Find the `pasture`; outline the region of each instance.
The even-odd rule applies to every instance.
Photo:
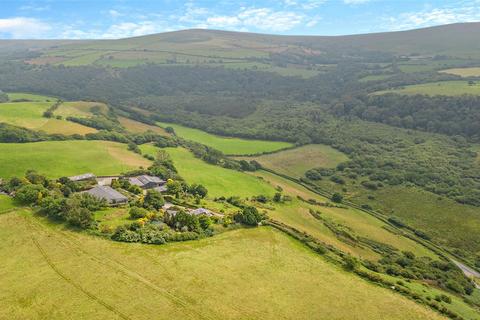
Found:
[[[46,142],[24,143],[0,143],[0,177],[5,178],[16,176],[23,176],[26,170],[33,169],[52,178],[75,175],[87,172],[91,172],[100,175],[112,175],[143,166],[149,166],[150,162],[139,155],[127,150],[127,146],[119,143],[103,141],[50,141]]]
[[[19,100],[26,100],[34,102],[53,102],[57,100],[57,98],[40,95],[27,93],[7,93],[7,95],[10,101]]]
[[[55,102],[51,101],[52,102],[14,102],[0,103],[0,122],[2,122],[29,129],[43,131],[47,133],[56,133],[68,135],[73,134],[84,134],[94,132],[98,131],[97,130],[75,123],[64,120],[43,117],[43,113]],[[22,96],[26,96],[23,93]]]
[[[305,199],[314,199],[320,202],[329,202],[329,200],[312,192],[301,186],[291,181],[270,173],[262,171],[251,173],[262,178],[273,186],[279,186],[283,189],[285,193],[292,196],[292,201],[285,204],[276,205],[274,210],[269,212],[270,217],[308,233],[319,239],[340,249],[363,258],[374,260],[379,257],[376,253],[369,249],[355,244],[351,245],[344,241],[338,239],[334,233],[324,225],[323,221],[315,219],[309,212],[309,209],[320,211],[323,218],[338,225],[346,226],[352,234],[360,237],[367,238],[382,243],[390,244],[398,249],[413,252],[418,256],[427,256],[433,258],[437,257],[434,253],[416,242],[387,230],[385,223],[365,212],[351,208],[348,209],[313,205],[297,200],[297,195]]]
[[[176,124],[159,122],[158,125],[164,128],[168,127],[172,127],[178,136],[185,139],[195,141],[219,150],[228,155],[250,155],[279,150],[293,146],[292,143],[275,141],[255,140],[250,140],[237,138],[225,137],[211,134],[201,130],[190,128]]]
[[[347,156],[341,152],[326,145],[314,144],[316,145],[308,145],[292,149],[281,151],[275,153],[251,157],[237,157],[237,159],[243,159],[248,161],[255,160],[261,164],[264,167],[292,177],[299,178],[303,176],[305,172],[310,169],[318,167],[333,168],[337,166],[340,163],[348,160]]]
[[[163,135],[168,135],[163,128],[156,126],[146,124],[138,121],[123,117],[119,117],[118,119],[121,125],[127,130],[133,133],[143,133],[147,131],[152,131],[158,134]]]
[[[161,246],[119,243],[67,230],[32,216],[29,211],[21,210],[17,212],[0,215],[0,252],[3,274],[1,278],[0,307],[5,318],[12,319],[154,319],[311,319],[315,317],[333,319],[391,319],[396,320],[419,319],[445,319],[436,313],[390,290],[373,285],[329,263],[294,240],[271,228],[242,229],[223,233],[203,240],[169,244]]]
[[[381,74],[377,75],[369,75],[359,79],[360,82],[362,82],[377,81],[384,80],[391,77],[393,75],[389,74]]]
[[[409,225],[425,232],[430,236],[438,243],[447,247],[453,247],[465,249],[471,252],[478,252],[480,249],[480,240],[478,236],[480,232],[480,208],[466,205],[459,204],[453,200],[430,193],[413,187],[409,188],[405,187],[390,187],[386,188],[382,188],[374,192],[358,192],[351,198],[358,203],[367,203],[376,208],[380,209],[389,215],[398,217],[403,221]],[[368,195],[372,195],[376,198],[374,201],[368,199]]]
[[[455,68],[447,69],[439,71],[439,72],[444,73],[456,75],[463,77],[476,77],[480,76],[480,67],[469,67],[467,68]]]
[[[209,164],[200,159],[196,158],[189,150],[182,148],[165,148],[172,159],[180,175],[189,183],[195,183],[204,185],[208,190],[208,197],[232,196],[249,197],[262,194],[269,196],[273,196],[275,192],[273,187],[257,178],[238,171],[232,170]],[[158,148],[147,144],[139,147],[143,153],[155,155]]]
[[[55,116],[61,116],[65,118],[70,116],[77,117],[89,117],[93,115],[92,110],[93,108],[97,108],[102,113],[108,112],[108,107],[103,103],[98,102],[82,101],[72,101],[68,102],[65,102],[61,104],[55,112]]]
[[[12,198],[8,196],[0,194],[0,214],[12,209],[15,208],[15,205]]]
[[[414,95],[417,94],[432,95],[436,95],[457,96],[466,94],[475,95],[480,95],[480,83],[476,82],[473,84],[469,84],[467,80],[459,81],[443,81],[435,82],[413,85],[376,92],[375,94],[393,93]]]

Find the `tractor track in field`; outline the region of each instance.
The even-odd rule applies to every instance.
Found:
[[[37,248],[46,262],[49,266],[57,275],[63,279],[68,283],[83,293],[87,296],[92,300],[98,303],[121,318],[125,320],[130,320],[132,319],[114,307],[110,305],[101,299],[85,289],[62,272],[58,268],[38,242],[36,238],[32,236],[31,238],[34,244]]]
[[[172,302],[184,308],[189,313],[199,319],[213,320],[215,318],[201,314],[192,308],[189,303],[155,284],[137,272],[131,270],[126,266],[118,261],[107,258],[99,258],[79,246],[82,245],[71,236],[64,232],[53,230],[54,233],[61,236],[60,242],[65,246],[73,249],[89,258],[93,261],[117,272],[131,279],[141,283],[145,286],[166,298]],[[34,243],[41,253],[44,258],[52,269],[61,277],[74,286],[110,310],[118,314],[123,319],[131,320],[132,319],[123,314],[115,312],[115,308],[102,301],[101,299],[88,292],[79,285],[62,273],[51,260],[35,238],[31,237]],[[39,222],[30,220],[28,224],[39,226]],[[65,241],[66,237],[69,240]]]

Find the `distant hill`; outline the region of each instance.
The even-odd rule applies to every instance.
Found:
[[[337,36],[287,36],[199,29],[192,29],[114,40],[0,40],[0,51],[28,49],[42,52],[41,56],[29,61],[36,64],[50,63],[54,64],[77,65],[97,64],[124,67],[146,63],[219,64],[230,64],[235,67],[234,63],[280,60],[279,65],[288,56],[287,63],[301,64],[307,60],[305,64],[323,64],[334,63],[341,57],[361,57],[364,61],[366,55],[370,55],[374,52],[398,56],[435,56],[442,55],[463,58],[480,58],[480,43],[477,38],[480,33],[480,22],[452,24],[406,31]]]

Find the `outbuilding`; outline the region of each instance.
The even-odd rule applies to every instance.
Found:
[[[95,197],[99,199],[103,199],[107,201],[109,205],[118,205],[125,204],[128,202],[128,198],[114,189],[108,186],[102,186],[98,185],[93,188],[87,191],[87,193],[88,193]]]
[[[140,175],[142,176],[138,176],[129,178],[129,180],[130,184],[139,186],[143,189],[151,189],[156,188],[162,186],[166,184],[166,181],[161,179],[161,178],[155,176],[145,175]]]
[[[96,178],[96,176],[92,173],[85,173],[85,174],[74,176],[69,177],[68,179],[74,182],[84,181],[91,180],[95,180]]]

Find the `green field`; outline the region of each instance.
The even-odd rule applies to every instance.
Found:
[[[333,168],[340,163],[348,160],[348,157],[344,154],[329,146],[316,144],[318,145],[308,145],[271,154],[251,157],[240,157],[237,159],[256,160],[264,167],[289,176],[297,178],[304,176],[304,173],[310,169],[318,167]]]
[[[478,236],[480,232],[480,208],[461,204],[447,198],[443,198],[417,188],[393,187],[379,189],[375,192],[360,193],[352,198],[354,201],[361,203],[368,203],[375,207],[381,209],[389,215],[396,216],[408,224],[414,227],[424,231],[433,238],[436,242],[448,247],[454,247],[467,249],[471,252],[478,252],[480,249],[480,240]],[[376,201],[369,201],[367,198],[368,194],[373,194]]]
[[[67,135],[74,134],[85,134],[98,131],[97,130],[75,123],[64,120],[60,120],[53,118],[47,118],[43,117],[43,113],[55,102],[51,101],[52,102],[14,102],[0,103],[0,122],[6,123],[34,130],[43,131],[47,133],[58,133]],[[29,95],[21,94],[19,96],[27,97]]]
[[[57,100],[57,98],[40,95],[33,94],[27,93],[7,93],[9,100],[18,100],[22,99],[27,100],[34,102],[53,102]]]
[[[125,171],[143,166],[147,166],[151,163],[142,157],[132,152],[128,151],[126,145],[118,143],[102,141],[51,141],[47,142],[25,143],[18,144],[16,143],[0,143],[0,177],[5,178],[15,176],[23,176],[28,169],[33,169],[50,177],[70,176],[88,172],[92,172],[98,175],[107,175],[118,174]]]
[[[147,131],[152,131],[158,134],[168,136],[168,134],[163,128],[156,126],[146,124],[138,121],[123,117],[118,117],[118,119],[121,125],[126,129],[131,132],[136,133],[143,133]]]
[[[293,145],[287,142],[256,140],[251,140],[236,138],[231,138],[214,135],[200,130],[170,123],[157,123],[162,127],[172,127],[175,131],[176,135],[185,139],[195,141],[214,148],[221,151],[225,154],[236,155],[248,155],[274,151],[290,147]]]
[[[381,91],[374,93],[377,94],[394,93],[414,95],[414,94],[437,95],[457,96],[467,94],[476,95],[480,95],[480,83],[476,81],[474,85],[469,85],[468,81],[442,81],[440,82],[435,82],[415,85],[411,85],[399,88]]]
[[[337,238],[333,232],[326,228],[323,222],[316,219],[309,213],[309,209],[320,211],[323,217],[332,222],[345,226],[357,236],[368,238],[378,242],[390,244],[398,249],[413,252],[418,256],[427,256],[432,258],[436,258],[435,254],[421,245],[409,239],[386,230],[386,224],[380,220],[362,211],[351,208],[346,209],[342,208],[314,206],[296,199],[297,195],[305,199],[314,199],[320,202],[329,202],[329,200],[312,192],[297,184],[273,174],[263,171],[259,171],[251,174],[261,177],[273,186],[280,186],[285,194],[292,196],[293,200],[291,202],[281,205],[276,205],[274,210],[270,211],[269,215],[273,218],[286,224],[308,233],[324,242],[332,245],[346,252],[371,260],[375,260],[380,257],[370,249],[356,244],[352,245]]]
[[[438,314],[388,289],[377,287],[327,262],[292,239],[271,228],[242,229],[224,233],[204,240],[158,246],[118,243],[66,230],[33,217],[27,210],[0,215],[0,256],[2,260],[0,307],[5,319],[234,319],[313,319],[385,319],[401,320],[420,319],[445,319]]]
[[[275,193],[274,188],[260,180],[254,177],[238,171],[232,170],[209,164],[193,156],[191,152],[183,148],[165,148],[171,157],[180,175],[189,183],[194,183],[203,184],[208,190],[209,197],[230,196],[250,197],[261,194],[271,196]],[[143,153],[155,155],[157,148],[150,145],[142,145],[140,147]]]
[[[8,196],[0,194],[0,214],[5,212],[15,207],[15,205],[12,198]]]
[[[85,101],[72,101],[70,102],[65,102],[61,104],[55,112],[55,115],[61,116],[65,118],[70,116],[77,117],[88,117],[92,116],[91,109],[95,107],[99,107],[102,113],[108,112],[108,107],[104,103]]]
[[[470,67],[468,68],[455,68],[447,69],[439,71],[439,72],[444,73],[456,75],[463,77],[476,77],[480,76],[480,67]]]
[[[360,82],[364,82],[375,81],[383,80],[391,77],[393,75],[389,74],[382,74],[378,75],[369,75],[359,79]]]

